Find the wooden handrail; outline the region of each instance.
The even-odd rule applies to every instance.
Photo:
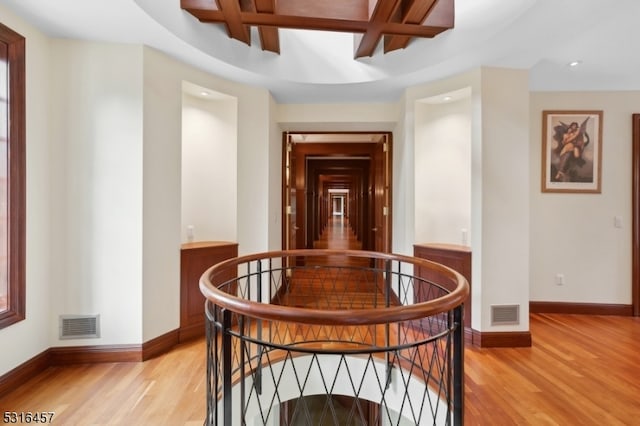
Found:
[[[219,307],[250,317],[274,321],[286,321],[307,324],[330,325],[371,325],[406,321],[424,318],[449,311],[462,304],[469,293],[469,284],[461,274],[443,265],[427,260],[402,255],[352,250],[329,250],[306,249],[302,250],[276,251],[253,254],[230,259],[212,266],[203,275],[200,281],[200,289],[206,298]],[[211,277],[221,272],[253,261],[305,257],[340,256],[404,262],[413,266],[425,268],[439,273],[456,284],[455,289],[445,296],[436,299],[409,305],[394,306],[379,308],[355,309],[312,309],[286,306],[256,302],[229,294],[217,288],[211,281]]]

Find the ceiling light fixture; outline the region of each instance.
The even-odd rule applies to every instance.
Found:
[[[203,91],[202,90],[201,95],[207,97],[205,96],[209,96],[209,92],[205,91]]]
[[[568,66],[573,68],[574,67],[580,66],[579,65],[583,62],[579,60],[574,60],[576,61],[573,61],[569,63],[568,62]]]
[[[447,102],[451,100],[453,98],[450,96],[445,96],[443,99],[443,101]]]

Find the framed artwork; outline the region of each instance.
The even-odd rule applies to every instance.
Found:
[[[603,111],[543,111],[542,156],[542,192],[589,193],[601,193],[602,135],[602,127]]]

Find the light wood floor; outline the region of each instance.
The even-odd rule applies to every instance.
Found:
[[[607,316],[553,315],[531,315],[532,348],[486,349],[466,347],[465,358],[465,425],[640,425],[640,318]],[[205,413],[205,340],[197,340],[177,347],[169,353],[142,363],[112,363],[58,367],[51,367],[0,399],[0,411],[55,411],[54,424],[63,425],[202,425]]]
[[[640,318],[567,315],[538,315],[531,316],[532,348],[482,349],[467,347],[465,357],[466,381],[465,425],[640,425]],[[142,363],[112,363],[49,368],[0,400],[0,411],[55,411],[54,424],[65,425],[201,425],[205,414],[205,345],[202,339],[177,347],[170,353]]]

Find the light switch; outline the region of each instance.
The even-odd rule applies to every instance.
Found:
[[[614,216],[614,226],[617,228],[622,228],[622,217],[620,216]]]

